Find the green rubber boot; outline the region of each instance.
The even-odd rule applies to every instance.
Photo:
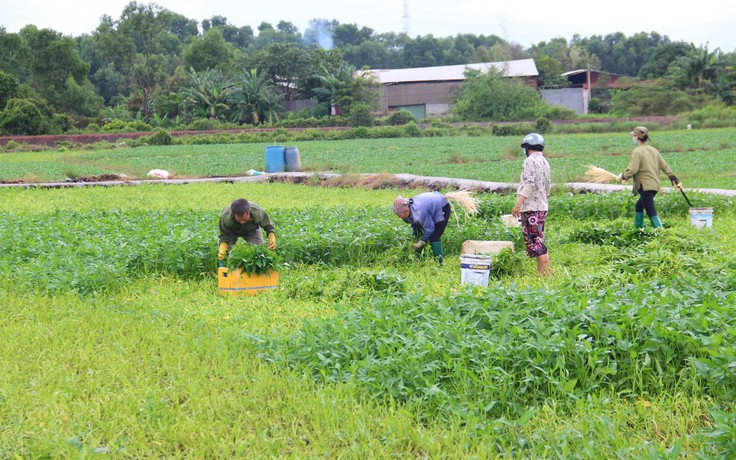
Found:
[[[650,219],[651,224],[653,228],[663,228],[662,222],[658,216],[651,216]]]
[[[433,242],[431,243],[431,247],[433,254],[438,260],[440,265],[442,265],[443,261],[443,255],[444,255],[441,241],[436,241],[438,242]]]
[[[637,229],[643,228],[644,224],[644,213],[639,213],[638,211],[635,215],[635,219],[634,224],[635,224],[635,228],[639,228]]]

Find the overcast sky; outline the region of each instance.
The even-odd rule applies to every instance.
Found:
[[[495,35],[528,48],[533,44],[559,37],[570,40],[575,33],[583,37],[621,32],[630,37],[639,32],[655,32],[667,36],[673,41],[684,41],[698,46],[707,45],[710,51],[720,48],[724,52],[736,52],[736,0],[702,0],[698,2],[681,2],[670,0],[622,0],[610,2],[591,2],[560,0],[493,1],[485,0],[262,0],[215,0],[197,1],[161,0],[154,3],[199,22],[217,15],[227,17],[228,23],[239,27],[249,25],[257,32],[257,26],[264,21],[275,25],[282,20],[292,22],[303,34],[312,19],[336,20],[340,23],[369,27],[378,33],[407,31],[411,37],[430,35],[444,37],[464,33],[479,35]],[[129,0],[0,0],[0,26],[4,26],[7,32],[17,32],[27,24],[53,29],[66,35],[90,34],[99,25],[101,16],[106,14],[117,20]],[[152,2],[139,1],[143,5]]]

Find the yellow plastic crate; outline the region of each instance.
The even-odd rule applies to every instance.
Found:
[[[271,270],[266,274],[254,274],[242,273],[240,269],[236,269],[232,273],[228,273],[228,268],[221,266],[218,270],[218,285],[220,293],[224,295],[242,296],[249,295],[254,295],[260,291],[276,288],[278,286],[279,276],[278,272]]]

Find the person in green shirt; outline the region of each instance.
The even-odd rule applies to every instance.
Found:
[[[228,252],[241,236],[248,244],[260,245],[264,244],[262,231],[266,231],[268,242],[268,250],[276,250],[276,242],[274,224],[266,212],[256,204],[241,198],[235,200],[226,208],[222,211],[219,221],[219,239],[218,266],[224,267]]]
[[[644,222],[644,211],[648,215],[651,225],[655,228],[662,228],[662,222],[658,215],[654,201],[654,197],[660,189],[660,170],[664,172],[678,189],[682,189],[682,185],[665,161],[658,150],[647,143],[649,139],[648,129],[644,127],[636,127],[630,134],[637,147],[633,149],[627,169],[617,178],[622,182],[633,178],[633,193],[638,194],[639,198],[635,206],[635,228],[643,228]]]

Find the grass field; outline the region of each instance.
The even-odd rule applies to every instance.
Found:
[[[338,141],[305,141],[298,144],[303,167],[311,171],[330,170],[345,173],[409,173],[428,176],[454,177],[499,182],[517,182],[523,157],[517,137],[409,138]],[[7,152],[0,155],[0,180],[57,181],[70,177],[91,176],[102,174],[125,174],[132,178],[143,178],[150,169],[164,169],[179,177],[238,176],[250,169],[265,170],[265,144],[222,144],[218,145],[187,145],[156,147],[122,148],[114,150],[59,152]],[[733,129],[712,129],[693,131],[666,131],[652,134],[652,144],[659,149],[686,187],[731,189],[735,187],[734,165],[736,161],[736,134]],[[625,169],[633,146],[627,133],[606,134],[548,135],[546,153],[551,164],[554,183],[581,181],[588,163],[619,173]]]
[[[445,264],[411,254],[411,230],[389,211],[394,196],[415,191],[312,187],[307,185],[234,183],[55,189],[0,189],[0,447],[0,458],[89,458],[105,455],[121,458],[680,458],[733,458],[736,454],[736,359],[733,346],[736,335],[736,245],[730,231],[736,223],[733,199],[698,193],[688,194],[692,200],[715,209],[712,230],[691,227],[687,205],[679,194],[663,194],[655,199],[666,229],[632,231],[633,197],[627,193],[574,195],[557,192],[551,197],[548,241],[554,274],[549,280],[536,277],[534,261],[523,254],[520,234],[503,226],[497,217],[509,212],[515,197],[481,194],[481,216],[451,222],[445,235]],[[286,259],[278,289],[247,298],[219,296],[214,278],[218,211],[240,195],[265,206],[276,222],[280,254]],[[107,172],[164,167],[183,175],[229,174],[211,158],[236,158],[238,146],[200,146],[197,160],[177,156],[191,147],[80,152],[17,155],[40,162]],[[305,164],[342,166],[351,172],[400,168],[411,146],[434,152],[426,159],[439,170],[468,164],[445,162],[454,155],[469,156],[478,139],[362,141],[320,145],[320,160],[313,156],[311,144],[299,145]],[[462,240],[511,240],[518,250],[495,258],[489,288],[461,286],[458,257]],[[581,165],[608,157],[625,166],[627,145],[616,155],[585,136],[555,137]],[[675,138],[692,133],[672,133],[673,143],[697,160],[699,188],[725,182],[734,165],[708,166],[706,152]],[[518,177],[520,158],[483,163],[491,175]],[[0,171],[9,179],[24,177],[24,166],[10,174],[14,152],[0,155]],[[400,144],[400,153],[381,160],[375,151]],[[688,165],[673,166],[687,184]],[[403,172],[427,174],[406,162]],[[262,145],[249,154],[262,162]],[[709,137],[732,136],[717,130]],[[596,158],[598,148],[610,153]]]

